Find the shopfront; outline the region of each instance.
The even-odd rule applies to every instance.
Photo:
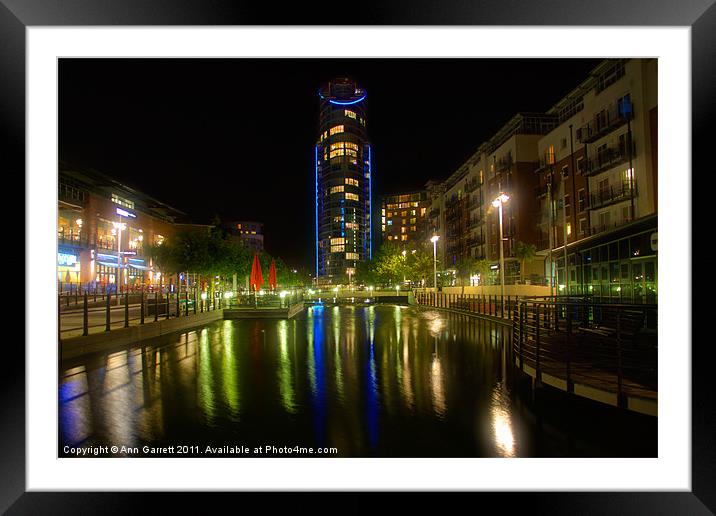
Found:
[[[658,269],[656,216],[633,226],[630,231],[623,230],[578,242],[579,246],[568,250],[568,280],[565,276],[564,257],[556,258],[559,294],[592,295],[596,301],[619,303],[635,303],[656,304],[658,299]]]
[[[77,285],[80,281],[81,265],[79,251],[76,249],[59,247],[57,257],[57,280],[59,285],[62,285],[61,290],[65,290],[69,289],[71,285]]]

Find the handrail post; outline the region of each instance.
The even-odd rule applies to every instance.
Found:
[[[142,326],[145,322],[145,294],[143,290],[142,290],[141,294],[140,311],[140,323]]]
[[[180,292],[180,290],[177,290],[175,294],[176,306],[176,316],[178,319],[181,315],[179,298]]]
[[[524,331],[526,312],[526,302],[523,302],[520,311],[520,328],[519,351],[519,358],[520,370],[523,370],[523,351]]]
[[[617,313],[616,328],[617,352],[617,368],[618,390],[618,394],[617,403],[620,408],[624,408],[626,406],[623,391],[623,382],[622,359],[621,336],[621,309],[618,309]]]
[[[165,319],[168,320],[170,316],[170,293],[171,292],[167,291],[166,304],[166,308]]]
[[[539,302],[536,305],[535,318],[535,339],[536,345],[535,360],[536,364],[535,371],[535,380],[541,383],[540,360],[540,332],[539,309]]]
[[[125,328],[129,327],[129,294],[128,290],[126,291],[125,292],[125,299],[124,322],[124,326]]]
[[[105,331],[108,332],[110,331],[111,327],[110,304],[111,302],[111,293],[108,292],[106,298],[106,326]]]
[[[185,316],[188,316],[188,303],[189,299],[188,295],[188,291],[185,291]]]
[[[566,386],[567,392],[573,392],[573,388],[571,382],[570,354],[571,341],[572,337],[572,331],[571,333],[572,326],[571,311],[567,317],[567,330],[565,335],[566,351]]]
[[[82,335],[87,337],[88,333],[88,295],[86,290],[83,297],[83,331]]]
[[[195,287],[194,291],[194,295],[193,312],[195,316],[197,312],[197,292]]]
[[[500,298],[500,317],[503,318],[504,318],[504,296],[501,295]]]
[[[154,301],[155,312],[154,321],[157,322],[158,320],[158,311],[159,301],[160,291],[155,291],[155,303]]]

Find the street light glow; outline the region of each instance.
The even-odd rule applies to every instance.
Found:
[[[430,240],[431,242],[435,243],[439,240],[439,236],[437,235],[433,235]]]
[[[497,207],[501,204],[506,203],[510,198],[507,194],[503,193],[501,193],[492,203],[493,207]]]

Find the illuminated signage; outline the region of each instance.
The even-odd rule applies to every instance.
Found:
[[[116,208],[116,213],[121,216],[127,217],[136,218],[136,215],[121,208]]]
[[[78,259],[77,255],[65,253],[58,253],[58,265],[67,266],[73,266],[77,263]]]

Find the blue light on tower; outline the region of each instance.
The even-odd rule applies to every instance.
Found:
[[[318,193],[318,159],[317,144],[314,148],[315,152],[315,218],[316,252],[316,277],[318,277],[319,257],[318,251],[319,247],[318,219],[318,200],[319,202]]]
[[[365,99],[367,95],[365,93],[362,97],[356,100],[348,101],[339,101],[330,99],[329,102],[336,105],[351,105],[360,102]]]

